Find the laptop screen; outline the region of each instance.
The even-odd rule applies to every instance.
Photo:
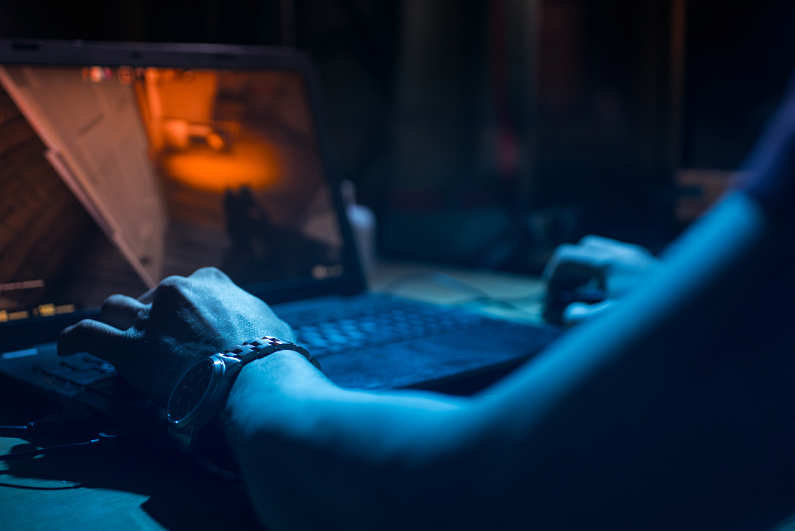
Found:
[[[199,267],[217,266],[243,287],[313,283],[344,275],[343,242],[338,215],[326,177],[308,91],[301,73],[289,70],[189,68],[99,65],[52,66],[9,64],[0,66],[0,247],[0,324],[68,314],[99,306],[112,293],[138,296],[169,275],[189,275]]]

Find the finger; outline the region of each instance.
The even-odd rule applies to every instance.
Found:
[[[579,245],[587,247],[591,247],[603,249],[613,249],[617,246],[626,245],[616,240],[596,235],[588,235],[579,240]]]
[[[547,282],[551,278],[563,258],[570,253],[574,252],[577,246],[570,244],[562,244],[557,247],[548,261],[543,271],[542,276]]]
[[[547,264],[542,275],[544,279],[548,281],[562,272],[569,274],[575,273],[579,276],[596,276],[598,272],[603,271],[608,263],[609,253],[606,253],[604,248],[588,246],[567,244],[563,244],[556,249],[552,257]]]
[[[562,291],[572,291],[577,288],[592,283],[601,286],[605,277],[606,267],[601,263],[595,263],[587,257],[575,255],[570,255],[561,258],[549,271],[545,271],[545,278],[550,296],[556,299]]]
[[[94,320],[86,319],[62,331],[58,341],[58,355],[63,356],[81,352],[86,352],[115,364],[120,355],[128,350],[131,339],[127,334],[111,326]]]
[[[231,279],[224,273],[220,270],[214,267],[205,267],[195,271],[188,278],[192,279],[201,280],[211,280],[218,281],[218,280],[231,282]]]
[[[122,295],[112,295],[105,300],[101,309],[101,321],[105,323],[121,330],[126,330],[135,324],[136,319],[141,311],[147,309],[146,305],[135,299]]]
[[[164,310],[167,306],[171,312],[174,305],[185,299],[186,295],[190,289],[190,283],[187,277],[172,275],[162,280],[153,291],[152,296],[152,304],[160,310]]]
[[[562,320],[567,326],[575,326],[605,313],[610,309],[614,302],[613,300],[608,300],[597,304],[573,303],[568,305],[564,310]]]
[[[151,304],[153,301],[154,293],[156,289],[156,287],[149,290],[137,298],[137,300],[143,304]]]
[[[597,253],[615,261],[620,261],[624,259],[642,255],[645,258],[653,258],[653,254],[646,248],[640,245],[631,243],[627,243],[612,239],[594,235],[589,235],[580,240],[579,244],[584,247],[592,250],[595,254]]]

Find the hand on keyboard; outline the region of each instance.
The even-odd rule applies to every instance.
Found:
[[[649,274],[660,267],[661,262],[643,247],[596,236],[586,236],[577,245],[566,244],[559,246],[545,268],[544,275],[548,288],[544,317],[549,323],[573,325],[591,318],[608,310],[615,300],[625,295]]]
[[[87,352],[112,363],[120,375],[140,391],[164,407],[176,382],[188,366],[197,359],[219,352],[248,339],[269,335],[288,340],[295,339],[288,325],[276,317],[264,302],[236,286],[225,274],[214,268],[205,268],[197,271],[189,277],[169,277],[137,300],[123,295],[110,296],[103,304],[100,321],[84,320],[62,332],[58,347],[60,355]]]

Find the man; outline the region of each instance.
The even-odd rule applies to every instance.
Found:
[[[794,256],[792,215],[795,163],[795,90],[791,91],[748,163],[755,176],[727,194],[717,206],[668,249],[660,264],[638,251],[595,238],[560,251],[547,272],[552,291],[569,274],[598,277],[619,300],[598,308],[573,307],[566,313],[570,320],[597,313],[533,361],[478,396],[461,398],[418,392],[376,393],[338,389],[297,352],[281,351],[244,366],[220,412],[220,419],[260,519],[270,529],[678,529],[769,529],[795,512],[795,354],[795,335],[791,332]],[[193,361],[264,334],[291,341],[292,332],[262,301],[239,289],[218,270],[203,269],[186,278],[172,276],[138,300],[114,295],[103,305],[101,321],[84,321],[62,332],[59,348],[62,354],[85,350],[113,363],[124,378],[164,407],[179,377]]]

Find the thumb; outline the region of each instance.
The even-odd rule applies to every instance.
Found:
[[[562,318],[563,323],[569,326],[574,326],[590,320],[599,315],[606,313],[614,305],[614,300],[606,300],[602,302],[594,304],[588,304],[580,302],[570,303],[564,310]]]

